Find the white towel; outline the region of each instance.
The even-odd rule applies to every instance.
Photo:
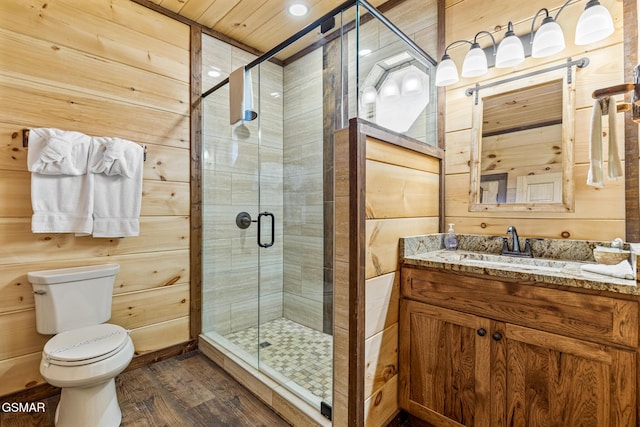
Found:
[[[582,270],[618,278],[631,280],[635,279],[635,275],[631,265],[626,259],[618,264],[614,265],[596,264],[588,264],[581,266]]]
[[[233,71],[229,76],[230,124],[233,125],[241,121],[252,121],[258,116],[253,110],[253,92],[251,75],[250,70],[246,70],[244,66]]]
[[[142,192],[143,161],[144,151],[143,147],[138,144],[120,138],[100,137],[94,137],[92,142],[94,146],[94,154],[91,159],[90,166],[91,173],[94,177],[94,220],[92,233],[94,237],[123,237],[139,235],[139,220]]]
[[[597,187],[604,187],[602,150],[602,108],[600,100],[596,100],[593,106],[591,126],[589,153],[590,153],[590,166],[588,172],[587,185]]]
[[[32,220],[32,233],[90,233],[92,229],[93,194],[93,176],[86,173],[91,149],[91,138],[81,133],[45,128],[34,128],[29,131],[28,169],[31,173],[31,196],[33,213]]]
[[[46,175],[84,175],[87,171],[89,152],[91,148],[90,137],[80,132],[64,131],[51,128],[34,128],[29,131],[28,171]]]
[[[612,97],[608,97],[606,100],[607,104],[606,108],[608,116],[608,127],[609,133],[608,142],[609,140],[608,149],[608,177],[611,179],[616,179],[619,177],[623,176],[623,171],[618,152],[617,131],[616,119],[617,111],[616,100]]]
[[[594,102],[591,125],[590,142],[590,167],[588,171],[587,185],[597,187],[604,187],[603,164],[602,125],[602,115],[608,115],[609,137],[608,164],[608,177],[614,179],[622,176],[622,169],[620,160],[618,154],[618,149],[616,131],[616,100],[611,97],[607,97]]]

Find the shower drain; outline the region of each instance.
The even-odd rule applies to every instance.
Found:
[[[271,343],[267,341],[263,341],[265,342],[261,342],[259,345],[260,348],[265,348],[271,346]]]

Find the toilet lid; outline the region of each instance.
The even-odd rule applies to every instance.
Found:
[[[125,345],[128,340],[128,331],[120,326],[111,324],[99,324],[63,332],[50,339],[44,346],[43,353],[45,360],[55,363],[56,361],[63,362],[77,362],[100,357],[112,353]]]

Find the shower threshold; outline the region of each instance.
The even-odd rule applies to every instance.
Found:
[[[318,411],[324,408],[323,415],[327,416],[327,407],[331,407],[332,399],[332,373],[333,337],[284,318],[280,318],[222,336],[214,332],[206,332],[205,336],[261,372],[273,379],[298,396]]]

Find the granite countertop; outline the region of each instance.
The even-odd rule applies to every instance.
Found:
[[[443,233],[402,238],[400,242],[400,260],[403,265],[409,266],[428,267],[461,272],[480,274],[497,278],[506,278],[525,281],[612,292],[630,295],[640,295],[640,290],[635,280],[629,280],[583,271],[580,267],[585,264],[595,264],[592,253],[593,246],[607,244],[601,242],[575,241],[547,239],[532,242],[532,249],[535,259],[501,256],[502,236],[494,236],[458,235],[459,243],[458,250],[452,251],[443,249]]]

